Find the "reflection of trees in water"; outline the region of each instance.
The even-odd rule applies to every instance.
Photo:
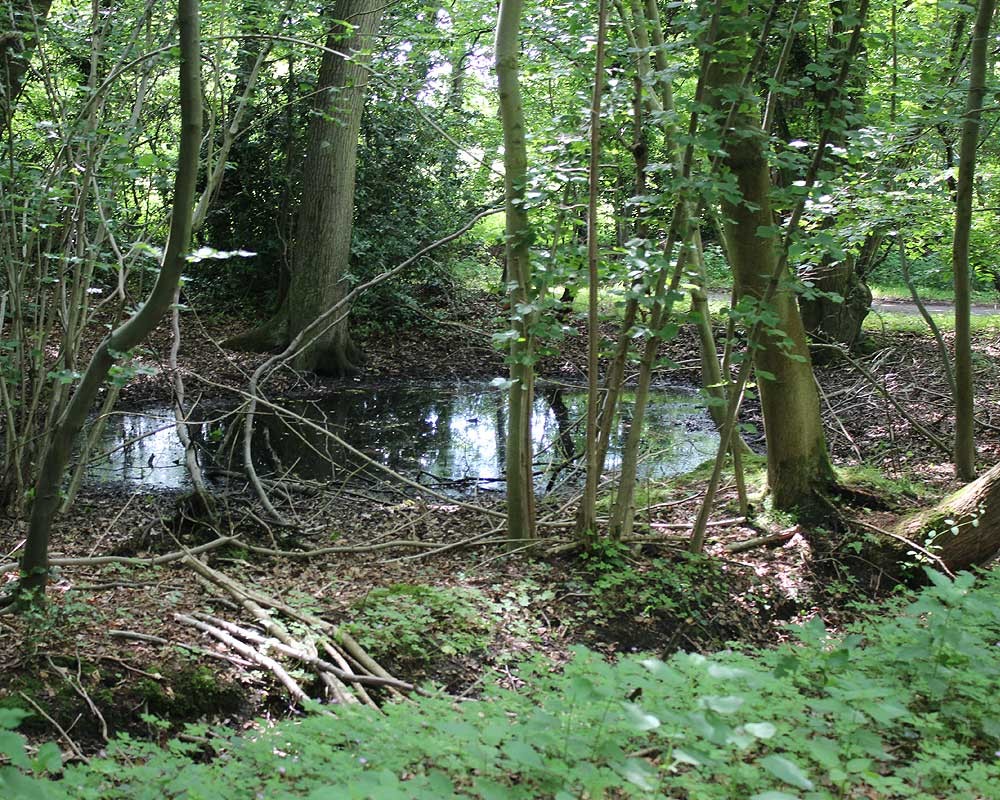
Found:
[[[446,481],[483,478],[503,478],[507,421],[502,392],[479,388],[470,391],[433,389],[347,390],[318,401],[291,403],[289,413],[271,412],[259,415],[254,456],[255,464],[262,474],[289,471],[303,478],[342,481],[362,474],[373,479],[384,480],[384,473],[345,450],[339,443],[294,416],[300,415],[329,430],[377,463],[411,476],[421,473]],[[537,463],[543,467],[546,491],[565,478],[583,444],[582,420],[585,401],[584,396],[557,386],[542,386],[536,398],[534,427]],[[678,398],[662,395],[652,402],[648,419],[647,446],[659,452],[647,466],[647,476],[674,474],[678,465],[691,463],[705,444],[706,430],[687,431],[683,420],[704,414]],[[197,425],[195,437],[215,453],[217,462],[229,459],[219,440],[233,440],[232,452],[240,454],[240,425],[230,423],[207,430]],[[614,469],[620,438],[629,425],[627,398],[607,466]]]

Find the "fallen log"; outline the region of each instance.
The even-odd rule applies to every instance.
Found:
[[[933,507],[905,518],[896,526],[895,533],[920,545],[940,558],[949,569],[956,571],[986,564],[1000,553],[1000,463],[981,476],[942,500]]]

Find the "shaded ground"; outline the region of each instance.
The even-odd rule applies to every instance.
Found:
[[[759,644],[780,640],[785,622],[820,614],[835,625],[857,598],[878,595],[897,577],[852,568],[851,540],[834,517],[827,531],[807,531],[759,507],[753,524],[738,517],[732,484],[724,487],[713,516],[708,562],[684,556],[686,532],[698,507],[703,481],[697,473],[667,484],[640,486],[638,540],[623,548],[605,548],[584,558],[568,549],[572,496],[549,497],[541,506],[546,538],[540,557],[509,549],[501,540],[500,519],[440,498],[373,497],[355,488],[288,497],[283,506],[303,524],[298,532],[264,524],[260,507],[236,481],[222,494],[220,522],[215,530],[183,513],[192,509],[172,494],[85,491],[57,527],[54,550],[65,556],[114,555],[123,560],[194,549],[221,534],[238,538],[206,555],[212,567],[287,604],[353,630],[400,678],[435,681],[456,695],[476,695],[490,667],[501,682],[518,685],[518,665],[531,653],[544,653],[559,663],[573,643],[586,643],[610,654],[628,650],[712,650],[732,641]],[[52,589],[52,606],[46,614],[0,620],[0,705],[36,705],[52,718],[36,717],[34,731],[92,751],[117,729],[157,737],[161,729],[146,713],[179,722],[206,718],[237,726],[251,715],[295,713],[295,707],[271,675],[176,620],[174,615],[204,611],[249,625],[244,610],[177,560],[159,567],[122,562],[61,568]],[[928,494],[952,486],[951,471],[938,447],[915,431],[914,421],[947,442],[952,428],[945,386],[932,340],[915,333],[872,334],[872,352],[861,361],[907,412],[909,420],[846,361],[818,367],[831,450],[839,466],[873,463],[897,483],[869,477],[868,491],[889,498],[874,508],[841,508],[877,524],[928,503]],[[494,297],[471,297],[458,320],[364,342],[370,359],[365,382],[488,379],[503,373],[503,356],[491,346],[488,331],[500,310]],[[241,388],[262,356],[224,352],[212,342],[234,332],[230,321],[191,320],[180,358],[190,396],[224,396],[224,387]],[[1000,332],[987,330],[976,337],[978,439],[982,464],[1000,459]],[[561,342],[560,354],[544,358],[539,371],[548,378],[580,384],[585,340],[579,335]],[[662,373],[665,381],[698,379],[695,334],[684,328],[664,351],[676,364]],[[268,396],[321,394],[338,383],[283,372],[266,388]],[[126,387],[122,403],[133,406],[170,397],[163,374]],[[377,587],[394,587],[395,596],[424,598],[418,629],[392,609]],[[6,519],[5,553],[13,554],[22,538],[23,521]],[[164,364],[167,341],[161,330],[144,360]],[[732,553],[739,542],[782,533],[773,545]],[[461,625],[435,616],[466,608],[462,596],[474,611]],[[750,404],[743,421],[759,426],[758,410]],[[438,596],[407,589],[431,586]]]

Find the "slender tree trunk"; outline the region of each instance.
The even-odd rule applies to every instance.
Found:
[[[495,58],[504,146],[506,218],[506,275],[515,334],[510,343],[510,386],[506,468],[508,533],[512,539],[535,539],[535,504],[532,465],[531,421],[534,391],[534,362],[532,325],[536,314],[527,310],[534,293],[529,256],[529,222],[523,203],[527,171],[524,114],[519,80],[520,26],[523,0],[501,0],[496,33]]]
[[[600,188],[601,112],[604,77],[604,55],[607,25],[607,0],[599,0],[595,77],[591,109],[589,188],[587,223],[588,279],[588,358],[587,362],[588,390],[586,428],[586,470],[585,485],[579,513],[577,517],[577,535],[592,538],[596,533],[596,498],[601,466],[599,460],[598,426],[600,401],[598,387],[600,329],[598,311],[599,254],[598,239],[598,196]]]
[[[973,31],[969,86],[959,148],[959,168],[956,192],[956,212],[952,259],[955,299],[955,415],[956,419],[955,458],[956,471],[960,479],[968,481],[975,477],[975,452],[973,406],[974,400],[970,323],[971,305],[971,280],[969,264],[969,241],[971,226],[973,191],[981,114],[989,55],[988,39],[997,0],[980,0]]]
[[[59,505],[60,490],[75,439],[116,360],[144,340],[155,328],[170,306],[185,263],[185,252],[190,245],[192,212],[197,181],[202,113],[200,70],[199,0],[179,0],[181,136],[169,234],[163,259],[157,279],[146,301],[132,317],[114,331],[99,345],[51,436],[35,486],[35,495],[21,567],[23,572],[18,591],[43,590],[47,579],[48,555],[52,521]]]

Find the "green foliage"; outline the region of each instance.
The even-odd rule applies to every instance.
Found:
[[[719,569],[717,562],[702,556],[683,554],[678,561],[658,558],[646,562],[631,559],[628,546],[602,538],[582,557],[590,581],[594,602],[589,614],[599,620],[622,618],[684,618],[701,615],[713,602],[727,594],[728,586],[726,578]]]
[[[0,789],[4,797],[14,798],[39,799],[50,796],[41,783],[28,776],[30,775],[41,776],[47,773],[58,773],[62,767],[61,751],[55,743],[49,742],[42,745],[33,758],[30,753],[25,738],[13,731],[30,713],[17,708],[0,707],[0,764]]]
[[[337,717],[310,716],[215,740],[209,759],[198,744],[175,740],[162,747],[122,737],[109,747],[107,756],[66,768],[60,781],[28,776],[59,765],[50,748],[46,764],[32,764],[20,739],[9,732],[0,737],[0,750],[14,763],[0,774],[6,797],[93,800],[173,798],[397,798],[682,797],[703,800],[873,797],[965,800],[994,797],[999,774],[1000,721],[994,699],[1000,676],[1000,573],[984,576],[976,586],[968,573],[954,582],[929,571],[932,585],[882,618],[835,637],[818,620],[792,628],[792,641],[775,650],[675,656],[665,662],[652,658],[627,658],[613,664],[582,648],[560,673],[540,657],[520,667],[521,691],[492,688],[482,700],[457,704],[445,695],[387,707],[383,716],[363,707],[338,709]],[[13,728],[19,718],[0,714],[0,728]]]
[[[354,606],[350,622],[344,626],[375,658],[411,671],[427,665],[443,657],[462,655],[484,650],[489,642],[489,630],[485,599],[475,590],[414,584],[398,584],[385,588],[375,589]]]
[[[843,486],[873,491],[889,500],[929,498],[935,494],[934,489],[909,476],[891,478],[874,466],[861,464],[857,466],[842,467],[837,469],[838,482]]]

